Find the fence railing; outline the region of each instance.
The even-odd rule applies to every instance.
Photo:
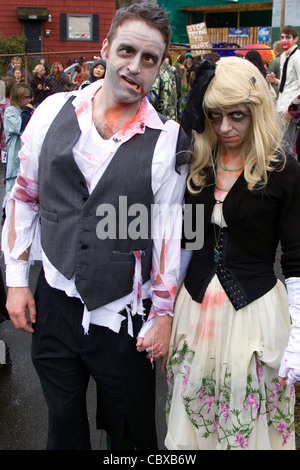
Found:
[[[96,50],[88,50],[54,51],[50,50],[39,52],[28,52],[13,54],[0,54],[0,76],[4,76],[6,68],[13,57],[16,55],[21,57],[25,70],[31,73],[34,67],[39,61],[42,56],[48,64],[58,61],[63,63],[65,67],[75,60],[82,56],[88,60],[92,60],[94,56],[99,56],[100,52],[100,47]],[[233,49],[242,48],[250,44],[258,44],[258,27],[249,27],[249,37],[228,37],[228,28],[208,28],[207,31],[210,43],[215,45],[220,43],[227,43],[229,48]],[[187,44],[177,45],[171,44],[169,50],[173,58],[177,57],[180,54],[185,54],[189,47]],[[261,46],[270,48],[271,44],[269,41],[259,43]],[[202,49],[203,53],[211,52],[211,49]],[[214,46],[214,50],[218,52],[218,48]],[[219,50],[224,52],[224,46]]]

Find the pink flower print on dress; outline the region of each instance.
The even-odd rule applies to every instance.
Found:
[[[208,395],[210,396],[206,396],[205,399],[206,404],[207,408],[207,415],[210,411],[214,400],[214,395]]]
[[[260,362],[257,357],[257,355],[255,355],[256,367],[258,379],[258,382],[261,383],[261,380],[263,376],[263,367],[259,365],[260,363]]]
[[[253,393],[250,393],[247,398],[247,400],[250,406],[252,406],[252,408],[257,409],[259,406],[257,402],[256,401],[255,397]]]
[[[291,437],[292,433],[292,431],[291,430],[287,430],[287,424],[285,420],[283,418],[279,423],[277,427],[279,431],[282,436],[283,440],[282,446],[284,446],[287,442],[287,440]]]
[[[270,395],[270,399],[274,399],[272,398],[276,399],[274,400],[272,408],[269,410],[271,411],[275,410],[277,408],[279,400],[281,396],[280,390],[282,387],[282,386],[279,382],[277,383],[276,383],[275,387],[273,390],[272,394]]]
[[[225,423],[227,423],[229,416],[230,407],[229,403],[224,403],[226,404],[221,404],[221,406],[222,414],[225,420]]]
[[[167,372],[166,377],[167,382],[168,382],[172,385],[174,385],[174,380],[172,380],[170,374],[168,373]]]
[[[248,439],[250,438],[245,439],[243,435],[241,433],[237,433],[236,436],[235,442],[239,443],[240,447],[243,448],[247,448],[248,446]]]
[[[202,404],[201,403],[203,399],[204,393],[206,392],[206,388],[207,387],[203,386],[200,391],[199,395],[198,396],[198,404]]]
[[[188,385],[189,380],[190,368],[188,366],[184,366],[185,372],[183,376],[183,385]]]

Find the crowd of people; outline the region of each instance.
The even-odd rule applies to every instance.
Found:
[[[4,183],[6,186],[6,195],[3,202],[3,208],[2,225],[5,218],[5,206],[6,200],[14,184],[19,168],[19,159],[18,155],[21,145],[21,136],[26,126],[34,111],[47,97],[59,92],[81,89],[93,82],[104,77],[105,73],[105,62],[100,59],[94,61],[90,72],[88,72],[86,59],[80,58],[75,68],[75,72],[73,76],[65,73],[61,62],[55,62],[49,67],[43,58],[34,68],[31,75],[28,71],[25,78],[25,69],[22,65],[22,59],[19,57],[14,57],[8,66],[6,72],[6,76],[1,79],[4,85],[5,94],[0,105],[0,115],[1,159],[4,170]]]
[[[7,310],[16,329],[32,334],[32,360],[40,380],[48,408],[48,450],[91,450],[86,400],[86,392],[90,376],[95,378],[97,399],[97,428],[106,430],[109,450],[157,450],[155,399],[155,363],[159,358],[168,383],[166,448],[170,450],[274,450],[295,448],[294,410],[295,384],[300,378],[300,166],[294,152],[294,140],[299,119],[300,53],[297,46],[298,31],[289,25],[281,30],[280,76],[276,80],[260,66],[256,53],[243,58],[208,56],[196,64],[190,53],[173,65],[168,50],[171,35],[170,22],[165,9],[152,4],[139,3],[117,10],[101,50],[102,63],[96,63],[89,78],[82,63],[76,72],[76,90],[71,93],[55,93],[37,106],[23,132],[18,171],[6,203],[6,217],[2,232],[2,248],[6,262]],[[20,129],[27,119],[23,112],[32,94],[24,89],[10,112]],[[34,297],[29,287],[29,267],[37,258],[43,262]],[[275,275],[274,264],[279,242],[282,249],[281,263],[285,286]],[[162,217],[165,212],[153,211],[153,207],[172,208],[172,217]],[[184,80],[186,88],[182,110],[180,94]],[[44,78],[37,67],[38,82]],[[101,69],[103,81],[96,78]]]

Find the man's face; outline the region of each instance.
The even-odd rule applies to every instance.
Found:
[[[21,67],[21,60],[19,59],[14,59],[13,62],[13,66],[16,67]]]
[[[159,74],[161,67],[166,44],[162,35],[157,29],[152,28],[142,21],[136,20],[126,20],[122,25],[117,28],[116,35],[109,46],[107,40],[104,41],[101,53],[104,60],[106,60],[106,71],[105,80],[111,94],[116,102],[123,103],[134,103],[139,101],[149,93],[155,80]]]
[[[289,34],[281,33],[281,35],[280,39],[283,50],[288,50],[288,49],[296,44],[298,40],[298,37],[295,37],[295,38],[291,35]]]

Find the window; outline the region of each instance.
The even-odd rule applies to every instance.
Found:
[[[69,14],[60,14],[60,37],[61,41],[99,41],[99,15],[91,15]]]

